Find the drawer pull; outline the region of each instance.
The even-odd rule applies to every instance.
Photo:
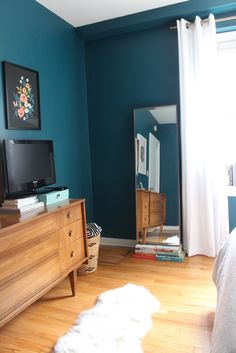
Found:
[[[67,217],[69,220],[72,216],[72,215],[70,211],[68,212],[67,213]]]
[[[70,256],[72,259],[75,255],[75,251],[71,251]]]
[[[68,235],[70,238],[73,234],[73,231],[71,230],[69,230]]]

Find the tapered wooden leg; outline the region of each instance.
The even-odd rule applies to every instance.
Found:
[[[160,227],[160,235],[162,238],[163,232],[163,224],[161,224]]]
[[[143,231],[143,242],[145,245],[146,241],[147,228],[144,228]]]
[[[73,270],[73,271],[69,273],[70,285],[71,285],[72,295],[75,296],[77,295],[77,269]]]

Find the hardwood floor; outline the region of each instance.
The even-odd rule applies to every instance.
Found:
[[[159,300],[161,304],[161,310],[153,316],[153,325],[152,329],[142,342],[144,353],[209,353],[210,338],[216,303],[216,292],[211,278],[213,263],[213,259],[199,256],[188,259],[183,263],[165,262],[156,262],[152,260],[144,260],[132,258],[129,253],[123,260],[116,264],[99,263],[97,271],[91,275],[78,277],[78,297],[72,297],[68,278],[63,281],[46,295],[0,329],[0,353],[51,353],[57,339],[71,327],[80,312],[90,308],[94,305],[97,295],[108,289],[119,287],[129,282],[144,286],[152,292]]]

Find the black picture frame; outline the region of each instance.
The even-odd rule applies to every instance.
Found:
[[[39,87],[39,75],[37,71],[5,61],[3,63],[3,70],[5,90],[5,100],[6,122],[6,128],[16,130],[41,130],[40,108]]]

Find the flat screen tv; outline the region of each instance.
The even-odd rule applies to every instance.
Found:
[[[35,193],[37,189],[49,185],[54,184],[56,181],[54,159],[53,144],[53,140],[3,140],[3,164],[5,184],[5,198],[18,196],[18,197]]]

